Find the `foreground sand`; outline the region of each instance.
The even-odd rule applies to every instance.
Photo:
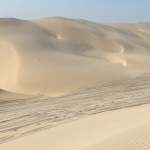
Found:
[[[110,82],[100,82],[90,85],[81,88],[69,94],[58,97],[53,98],[41,96],[26,96],[22,95],[22,99],[20,99],[20,95],[12,93],[6,92],[7,99],[5,95],[5,100],[1,98],[0,99],[0,143],[4,143],[14,139],[34,133],[39,131],[57,126],[64,123],[90,116],[97,113],[114,110],[122,108],[140,105],[150,103],[150,74],[140,74],[142,75],[125,77],[121,79]],[[10,98],[14,98],[14,100],[10,100]],[[141,122],[141,120],[138,121]]]
[[[4,144],[0,145],[0,149],[5,150],[51,150],[49,149],[56,150],[117,150],[115,149],[122,150],[150,150],[150,140],[149,142],[150,134],[150,116],[149,118],[150,110],[150,105],[144,105],[146,106],[141,106],[133,108],[125,109],[114,111],[107,112],[99,114],[86,118],[68,123],[43,131],[9,142]]]

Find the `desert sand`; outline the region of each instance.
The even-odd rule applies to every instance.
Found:
[[[150,110],[150,105],[147,105],[134,108],[124,109],[116,111],[111,112],[107,112],[95,115],[65,124],[46,130],[39,132],[11,141],[11,142],[0,145],[0,149],[5,150],[12,150],[10,149],[19,150],[47,150],[51,149],[56,150],[114,150],[118,149],[127,150],[131,149],[134,150],[149,150],[150,148],[149,135],[150,137],[150,116],[149,118]]]
[[[78,88],[98,81],[117,79],[123,75],[139,74],[141,73],[150,71],[149,65],[150,61],[149,57],[150,51],[150,43],[149,45],[150,37],[149,31],[150,29],[150,23],[122,24],[116,25],[95,23],[88,21],[55,17],[47,18],[36,20],[22,20],[10,18],[6,18],[0,19],[0,64],[0,88],[9,91],[19,93],[34,95],[40,95],[57,96],[69,93]]]
[[[108,23],[94,22],[78,19],[72,19],[57,17],[50,18],[44,18],[36,20],[22,20],[14,18],[1,18],[0,21],[0,115],[0,149],[5,150],[104,150],[122,149],[125,150],[146,150],[150,149],[149,141],[150,133],[150,121],[149,117],[150,113],[150,50],[150,22],[132,23]]]

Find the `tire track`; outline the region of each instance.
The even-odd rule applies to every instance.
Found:
[[[16,101],[10,103],[8,102],[0,104],[0,143],[2,143],[36,132],[58,125],[63,123],[81,118],[87,116],[107,111],[113,110],[150,103],[150,74],[143,74],[138,76],[133,76],[118,80],[107,83],[98,82],[95,84],[80,88],[80,90],[77,90],[75,93],[63,95],[63,96],[53,98],[51,97],[43,97],[31,98],[30,100]]]

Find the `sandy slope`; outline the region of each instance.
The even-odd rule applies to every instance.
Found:
[[[15,93],[13,93],[3,90],[0,89],[0,104],[9,103],[11,103],[15,101],[20,101],[28,99],[35,97],[36,96],[28,95],[21,94]]]
[[[13,18],[4,18],[0,19],[0,113],[0,150],[82,150],[130,150],[146,150],[150,149],[149,139],[150,135],[150,105],[141,106],[134,108],[134,106],[150,103],[150,28],[150,23],[146,22],[141,23],[127,24],[97,23],[84,20],[53,17],[51,18],[45,18],[37,20],[21,20]],[[113,111],[114,110],[133,106],[132,108]]]
[[[80,88],[73,92],[59,97],[51,97],[31,96],[25,97],[21,99],[17,99],[18,94],[14,94],[14,97],[11,92],[6,94],[13,98],[13,100],[3,100],[3,96],[0,95],[0,144],[10,141],[33,133],[60,125],[64,123],[70,122],[74,120],[80,119],[99,113],[128,107],[141,105],[150,103],[150,74],[141,74],[143,75],[125,77],[123,79],[110,82],[100,82]]]
[[[150,43],[149,45],[150,37],[149,31],[150,29],[150,23],[124,24],[110,24],[98,23],[82,20],[61,18],[59,17],[54,17],[50,18],[46,18],[37,20],[30,20],[30,21],[11,18],[4,18],[0,19],[0,88],[9,91],[20,93],[35,95],[48,95],[53,96],[65,94],[85,85],[98,81],[115,79],[123,75],[134,74],[150,71],[149,65],[150,61],[149,56]]]
[[[34,134],[0,145],[0,149],[5,150],[51,150],[49,149],[56,150],[117,150],[115,149],[122,150],[150,150],[150,143],[149,139],[150,135],[150,116],[149,118],[150,110],[150,105],[144,105],[146,106],[141,106],[134,108],[124,109],[116,111],[110,112],[112,111],[94,115],[90,117],[75,121],[43,131]]]

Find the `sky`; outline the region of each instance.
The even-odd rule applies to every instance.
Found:
[[[23,19],[36,19],[48,17],[58,16],[62,17],[71,18],[81,19],[99,22],[150,22],[150,0],[0,0],[0,18],[8,17]]]

